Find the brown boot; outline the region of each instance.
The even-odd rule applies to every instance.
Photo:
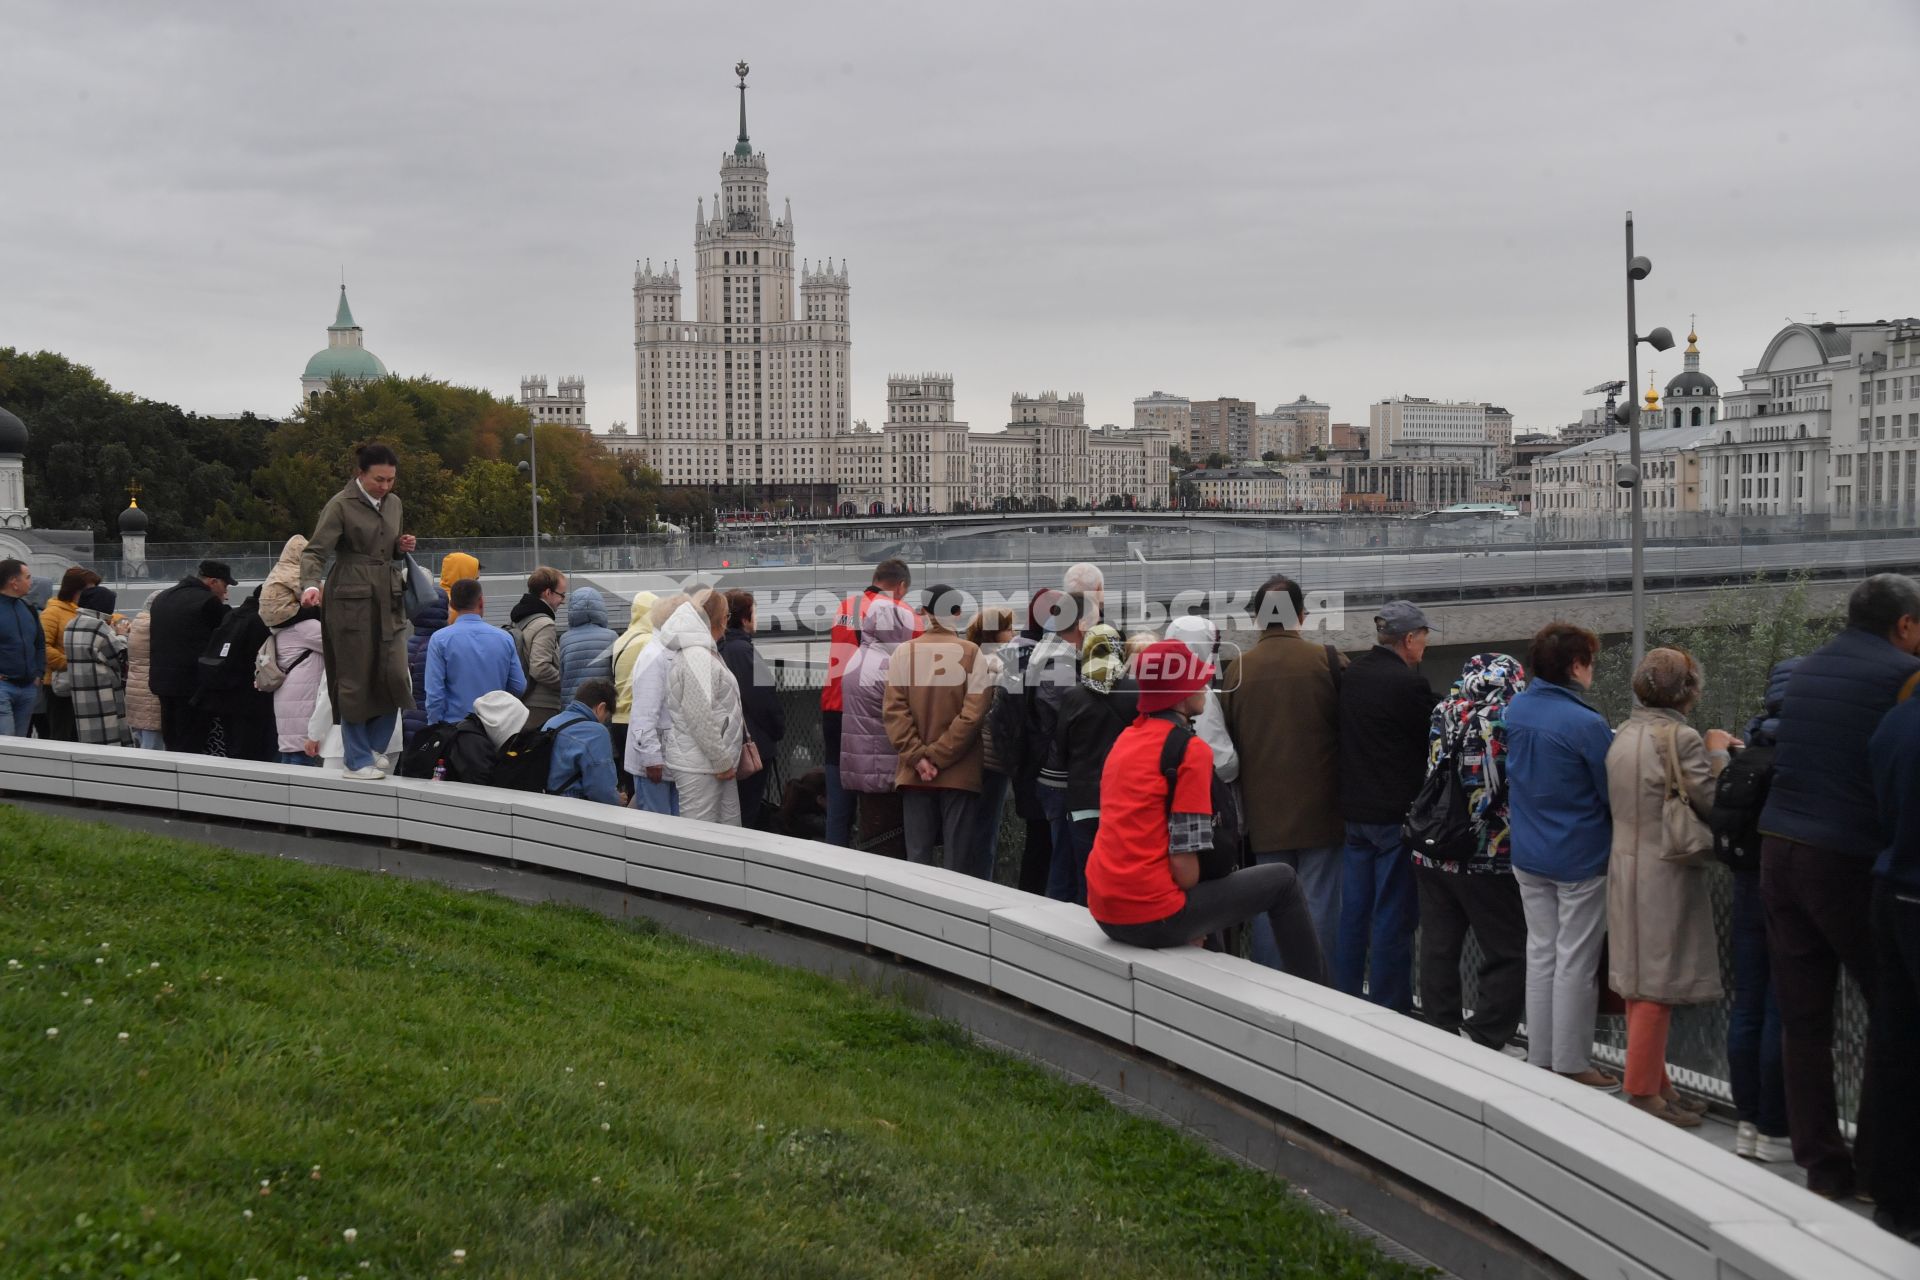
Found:
[[[1671,1107],[1698,1116],[1704,1116],[1709,1109],[1709,1104],[1705,1099],[1692,1098],[1682,1095],[1676,1090],[1670,1090],[1661,1095],[1664,1101]]]
[[[1680,1128],[1697,1128],[1703,1123],[1699,1115],[1672,1106],[1660,1095],[1626,1095],[1630,1105],[1656,1118]]]

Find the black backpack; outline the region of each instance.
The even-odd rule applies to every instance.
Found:
[[[199,688],[202,692],[219,693],[253,689],[256,657],[271,637],[271,632],[259,616],[257,604],[250,601],[226,615],[215,630],[198,661]]]
[[[420,731],[401,757],[396,773],[401,777],[419,779],[431,779],[436,771],[447,759],[449,748],[460,726],[458,722],[444,722],[430,725]],[[452,775],[450,769],[441,776],[449,779]]]
[[[1210,791],[1213,813],[1213,847],[1199,854],[1201,880],[1223,879],[1241,866],[1242,842],[1237,819],[1238,808],[1229,785],[1213,773],[1210,777]],[[1171,817],[1180,766],[1184,762],[1188,746],[1195,736],[1186,726],[1174,720],[1164,741],[1159,762],[1160,771],[1166,784],[1166,813]]]
[[[1773,781],[1776,747],[1754,746],[1735,751],[1716,782],[1714,805],[1708,820],[1715,856],[1735,871],[1758,871],[1760,835],[1758,823]]]
[[[1406,848],[1436,862],[1463,862],[1473,859],[1480,850],[1480,834],[1474,820],[1471,805],[1458,773],[1459,740],[1450,736],[1410,806],[1401,830]]]
[[[500,747],[491,783],[500,788],[538,793],[546,793],[557,730],[552,728],[523,729]]]

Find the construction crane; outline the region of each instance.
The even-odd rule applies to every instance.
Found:
[[[1582,394],[1589,395],[1605,394],[1607,398],[1606,405],[1607,422],[1618,423],[1616,407],[1617,396],[1628,386],[1626,380],[1613,380],[1589,388]]]

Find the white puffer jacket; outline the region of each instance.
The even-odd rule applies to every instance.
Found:
[[[660,642],[676,655],[667,677],[667,706],[671,727],[663,736],[663,751],[666,767],[676,775],[716,775],[736,768],[742,748],[744,725],[742,704],[736,680],[721,658],[704,614],[691,604],[682,604],[661,629]]]

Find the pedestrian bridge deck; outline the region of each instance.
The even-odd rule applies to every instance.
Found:
[[[889,951],[1035,1006],[1123,1045],[1157,1056],[1346,1144],[1524,1241],[1578,1275],[1736,1280],[1910,1280],[1920,1274],[1920,1253],[1843,1208],[1607,1097],[1361,1001],[1248,963],[1189,948],[1152,952],[1111,943],[1083,910],[939,870],[788,838],[565,799],[395,779],[353,783],[320,770],[15,738],[0,739],[0,790],[34,798],[94,799],[109,806],[291,826],[322,833],[409,841],[458,854],[478,853],[764,917]]]

